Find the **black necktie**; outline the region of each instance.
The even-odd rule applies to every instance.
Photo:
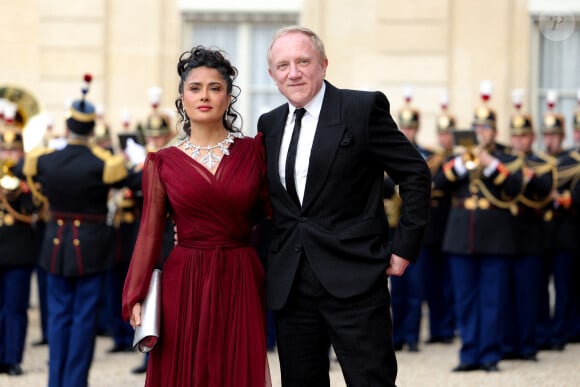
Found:
[[[285,174],[286,190],[294,201],[300,206],[300,202],[298,198],[295,183],[295,168],[297,148],[301,125],[301,121],[306,111],[303,107],[295,110],[295,122],[288,151],[285,168]]]

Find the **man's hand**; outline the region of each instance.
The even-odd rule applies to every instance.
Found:
[[[391,254],[390,263],[385,273],[389,276],[397,276],[399,277],[403,275],[406,269],[410,262],[407,260],[395,254]]]

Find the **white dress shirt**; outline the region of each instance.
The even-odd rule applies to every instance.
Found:
[[[295,179],[296,189],[299,200],[302,204],[305,190],[310,154],[321,109],[325,90],[324,82],[321,89],[311,101],[305,106],[306,112],[301,121],[301,127],[296,156],[295,173]],[[279,161],[279,173],[282,185],[286,188],[285,171],[285,167],[288,150],[294,126],[296,108],[288,102],[289,108],[289,113],[286,122],[280,150]]]

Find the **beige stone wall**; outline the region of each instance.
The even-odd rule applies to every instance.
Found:
[[[527,0],[418,0],[406,1],[384,0],[360,0],[353,2],[330,0],[302,1],[302,23],[318,32],[325,41],[329,57],[328,79],[337,86],[385,91],[391,102],[393,115],[403,106],[403,85],[412,85],[415,93],[413,105],[423,113],[419,141],[426,145],[435,144],[434,118],[439,112],[439,99],[442,91],[449,91],[450,109],[457,117],[459,126],[468,127],[473,111],[479,103],[479,83],[486,78],[494,83],[494,94],[490,103],[498,112],[500,139],[507,140],[507,123],[511,110],[510,93],[513,88],[525,88],[530,95],[530,26]],[[20,0],[1,2],[0,49],[3,54],[0,66],[0,83],[21,84],[38,97],[46,110],[54,116],[57,131],[62,129],[65,100],[79,97],[82,76],[86,71],[95,75],[89,99],[105,108],[105,116],[115,130],[120,128],[122,110],[129,110],[134,122],[143,119],[149,111],[147,88],[160,85],[164,90],[162,106],[172,108],[176,93],[175,61],[182,48],[183,34],[178,0]]]
[[[30,36],[30,42],[36,44],[38,53],[38,66],[34,69],[37,80],[31,90],[43,103],[47,112],[53,116],[55,123],[55,131],[59,132],[63,130],[63,117],[67,100],[79,99],[83,76],[87,72],[94,76],[87,99],[96,104],[106,106],[104,91],[106,87],[105,74],[106,32],[105,28],[106,12],[106,2],[102,0],[92,1],[38,0],[37,34]]]
[[[4,1],[0,3],[0,15],[2,18],[0,25],[0,53],[2,59],[0,61],[0,82],[14,84],[24,84],[29,87],[35,85],[38,81],[37,69],[39,62],[39,55],[37,37],[39,33],[37,0],[23,0],[21,1]],[[19,15],[25,15],[23,18]]]
[[[152,86],[161,86],[164,90],[162,106],[173,107],[177,79],[175,65],[181,46],[181,28],[177,2],[158,0],[125,0],[121,1],[105,0],[21,0],[1,2],[0,13],[4,16],[0,28],[0,50],[11,55],[4,55],[0,68],[0,84],[14,84],[27,89],[39,99],[45,111],[54,118],[54,132],[62,134],[64,127],[65,101],[79,98],[83,75],[88,72],[94,77],[87,99],[103,107],[106,119],[114,130],[121,130],[121,113],[125,110],[130,112],[133,122],[144,119],[150,109],[146,90]]]
[[[177,93],[177,83],[176,60],[181,51],[180,35],[181,31],[180,19],[175,2],[159,0],[129,0],[117,1],[109,0],[108,19],[106,25],[107,52],[105,54],[105,67],[107,86],[103,94],[111,113],[113,122],[120,123],[121,113],[125,109],[132,113],[133,121],[142,120],[150,111],[147,90],[154,85],[163,88],[161,108],[172,109]]]
[[[460,127],[469,127],[474,109],[479,103],[479,85],[482,80],[491,80],[494,85],[494,93],[490,105],[497,110],[499,124],[500,140],[507,141],[507,125],[511,108],[510,94],[513,88],[528,88],[529,76],[529,26],[526,0],[420,0],[406,1],[384,0],[359,0],[355,2],[341,2],[326,0],[305,2],[303,23],[319,32],[325,42],[329,57],[328,80],[340,86],[384,91],[390,99],[393,116],[404,105],[403,87],[410,84],[414,90],[413,106],[422,112],[422,120],[419,141],[427,146],[435,144],[435,117],[440,111],[439,103],[442,92],[449,92],[450,111],[456,115]]]
[[[494,88],[490,106],[496,109],[500,139],[507,141],[509,129],[509,117],[512,112],[511,91],[516,88],[530,90],[529,81],[530,62],[529,51],[529,19],[525,0],[489,0],[484,2],[473,0],[471,1],[454,1],[452,12],[452,34],[450,73],[450,88],[454,109],[461,125],[468,125],[474,107],[480,103],[479,94],[479,81],[485,79],[492,81]],[[529,109],[529,99],[526,107]]]

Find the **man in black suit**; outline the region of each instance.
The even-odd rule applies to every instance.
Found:
[[[403,274],[410,261],[416,260],[427,219],[430,195],[430,173],[426,163],[414,147],[397,128],[389,112],[389,102],[382,92],[367,92],[338,89],[324,79],[328,61],[321,39],[309,29],[294,26],[282,29],[274,35],[268,54],[269,73],[288,103],[260,116],[257,129],[264,134],[274,229],[267,265],[267,294],[269,307],[275,311],[279,355],[283,387],[329,386],[329,345],[334,348],[348,386],[395,386],[397,365],[393,347],[387,276]],[[385,171],[398,184],[403,203],[400,221],[390,245],[388,241],[388,224],[383,206],[382,191]]]

